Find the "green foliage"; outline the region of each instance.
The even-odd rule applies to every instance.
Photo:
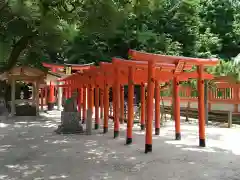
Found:
[[[239,41],[239,22],[240,18],[239,3],[229,0],[183,0],[179,1],[173,0],[141,0],[135,1],[131,0],[129,1],[89,1],[85,3],[86,11],[80,16],[89,17],[79,25],[79,32],[75,40],[67,45],[66,57],[70,63],[84,63],[93,61],[98,62],[104,60],[109,61],[112,56],[119,56],[127,58],[127,52],[129,48],[146,51],[154,53],[200,57],[208,57],[217,56],[230,57],[235,56],[239,49],[238,45]]]
[[[216,34],[221,40],[222,46],[222,47],[219,52],[218,50],[217,52],[227,58],[229,58],[235,56],[239,53],[239,6],[239,2],[234,0],[204,0],[201,9],[202,9],[201,14],[203,26],[205,28],[210,28],[212,33]]]
[[[73,3],[70,1],[61,1],[35,0],[37,1],[25,0],[20,1],[18,0],[4,0],[0,5],[0,45],[5,47],[1,52],[0,63],[1,61],[1,69],[2,71],[10,68],[16,64],[24,64],[39,65],[43,56],[50,57],[50,53],[58,52],[63,44],[68,40],[66,33],[69,32],[69,23],[71,20],[72,12],[68,12],[68,5]]]
[[[207,69],[208,72],[215,75],[216,76],[229,76],[234,78],[235,79],[233,80],[240,81],[240,68],[239,64],[237,64],[232,61],[228,61],[220,60],[220,62],[217,66],[213,67]]]
[[[240,3],[236,0],[121,0],[20,0],[4,0],[0,4],[0,68],[4,69],[9,68],[16,64],[26,64],[36,66],[40,66],[42,61],[76,63],[80,64],[94,62],[97,64],[101,61],[110,61],[113,56],[128,58],[127,52],[130,48],[155,53],[190,56],[197,57],[223,57],[228,60],[240,53]],[[237,78],[239,73],[239,67],[230,62],[221,62],[219,66],[207,70],[216,75],[231,75]],[[196,86],[196,81],[189,81],[186,85]]]
[[[198,50],[198,57],[209,57],[213,56],[213,53],[217,53],[221,48],[222,46],[220,38],[216,35],[211,32],[210,28],[207,28],[204,33],[199,35],[199,41],[197,42]]]

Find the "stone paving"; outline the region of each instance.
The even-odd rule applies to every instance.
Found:
[[[198,133],[197,126],[192,124],[182,124],[182,141],[177,141],[173,140],[174,134],[174,125],[169,123],[161,129],[161,136],[153,136],[153,153],[144,154],[144,142],[145,138],[144,133],[140,132],[138,126],[134,127],[134,134],[133,145],[129,146],[125,146],[125,125],[121,125],[121,131],[120,138],[114,140],[112,129],[105,135],[101,134],[102,130],[96,131],[91,136],[81,135],[58,135],[53,132],[59,124],[60,120],[60,113],[54,114],[36,119],[24,117],[15,118],[15,122],[12,120],[3,120],[0,124],[0,180],[49,180],[53,179],[66,180],[99,180],[103,179],[124,180],[220,180],[240,180],[240,145],[239,140],[240,130],[236,128],[234,129],[228,129],[213,127],[207,127],[207,148],[198,148]]]

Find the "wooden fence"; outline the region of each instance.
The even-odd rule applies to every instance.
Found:
[[[220,84],[222,85],[218,85],[218,87],[212,88],[208,90],[208,106],[210,111],[213,110],[223,110],[235,112],[240,112],[239,101],[240,103],[239,92],[239,86],[232,84],[234,85],[226,84]],[[180,91],[179,93],[180,97],[181,107],[184,107],[197,108],[198,94],[197,90],[194,90],[189,87],[180,87]],[[168,90],[170,89],[165,89],[161,91],[161,95],[163,100],[168,107],[171,103],[172,99],[171,91]]]

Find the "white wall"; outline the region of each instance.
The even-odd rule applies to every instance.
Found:
[[[211,105],[211,110],[215,110],[226,111],[232,111],[233,113],[234,109],[234,105],[230,104],[218,104],[214,103],[212,104]]]
[[[211,110],[227,111],[231,111],[234,112],[234,105],[232,104],[222,104],[212,103],[211,106]],[[190,108],[197,109],[198,109],[198,102],[191,102],[190,104]],[[164,100],[164,105],[167,106],[171,106],[171,101],[169,100]],[[180,102],[180,107],[187,107],[187,104],[189,103],[185,102]],[[238,112],[240,112],[240,105],[238,105]],[[162,106],[162,103],[161,104]]]

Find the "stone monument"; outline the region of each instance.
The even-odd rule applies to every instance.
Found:
[[[65,100],[63,112],[62,110],[61,115],[61,124],[55,132],[59,134],[70,134],[83,133],[83,128],[80,122],[80,119],[79,114],[77,110],[77,105],[76,101],[77,97],[77,94],[78,93],[74,92],[71,98]]]

